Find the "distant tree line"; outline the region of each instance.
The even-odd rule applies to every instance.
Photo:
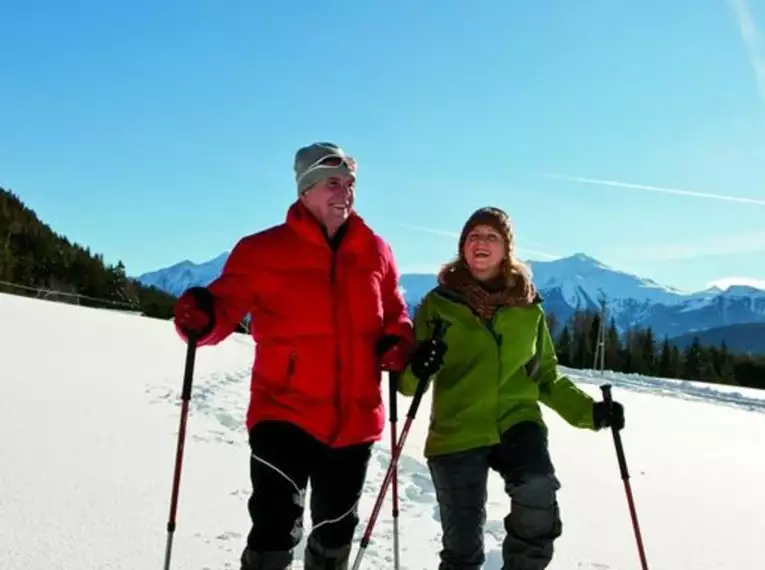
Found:
[[[76,302],[82,305],[102,307],[112,305],[116,308],[133,309],[151,317],[168,318],[172,315],[172,307],[176,297],[152,287],[147,287],[126,276],[124,263],[106,264],[101,254],[92,253],[89,248],[70,242],[67,238],[56,233],[39,219],[34,211],[25,206],[19,197],[11,191],[0,188],[0,281],[32,289],[42,289],[60,293],[56,300]],[[23,294],[24,289],[15,290],[10,286],[0,284],[0,291]]]
[[[765,355],[737,354],[729,350],[723,341],[720,346],[704,346],[696,336],[687,348],[681,349],[667,337],[657,339],[652,329],[635,327],[620,334],[612,318],[604,329],[604,369],[615,372],[636,373],[641,375],[765,389]],[[560,365],[577,369],[596,369],[595,357],[601,319],[599,311],[576,311],[562,326],[555,314],[547,313],[546,318],[556,346],[556,353]],[[410,312],[413,316],[420,304],[416,304]]]
[[[698,337],[694,337],[690,345],[682,350],[668,338],[657,339],[652,329],[636,327],[619,334],[612,318],[605,328],[604,368],[615,372],[634,373],[650,376],[690,380],[765,389],[765,355],[736,354],[729,350],[724,341],[718,346],[703,346]],[[601,319],[600,313],[593,311],[577,311],[561,328],[554,315],[548,315],[548,323],[555,339],[557,355],[561,365],[579,369],[592,369],[595,365],[595,354]]]

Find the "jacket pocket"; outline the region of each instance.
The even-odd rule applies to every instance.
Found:
[[[253,377],[256,384],[271,390],[282,392],[290,391],[296,372],[298,355],[296,349],[289,347],[263,347],[256,344],[256,354],[253,366]]]
[[[351,354],[351,358],[348,363],[349,367],[345,376],[346,381],[349,382],[350,394],[355,406],[363,410],[375,410],[382,404],[382,383],[383,373],[381,368],[380,359],[376,349],[376,342],[380,335],[376,333],[360,333],[354,337]],[[388,385],[386,381],[385,386],[386,391]]]

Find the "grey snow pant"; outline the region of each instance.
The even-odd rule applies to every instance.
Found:
[[[449,454],[429,457],[428,462],[438,501],[443,534],[439,570],[467,569],[478,570],[485,561],[484,544],[484,526],[486,519],[487,483],[489,470],[493,469],[501,475],[505,484],[505,490],[511,500],[511,511],[504,519],[506,534],[503,544],[503,570],[543,570],[550,564],[553,554],[553,543],[563,532],[555,493],[560,487],[548,451],[547,436],[543,427],[531,422],[524,422],[510,428],[502,437],[498,445]]]

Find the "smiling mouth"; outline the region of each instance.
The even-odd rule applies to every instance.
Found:
[[[478,251],[474,253],[474,256],[477,258],[484,259],[489,257],[489,253],[484,251]]]

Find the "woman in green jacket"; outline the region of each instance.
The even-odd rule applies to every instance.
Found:
[[[438,285],[425,296],[415,315],[415,330],[419,340],[430,338],[437,320],[446,323],[444,363],[432,378],[433,402],[425,452],[439,504],[443,536],[439,570],[479,569],[485,560],[483,533],[488,473],[491,468],[502,476],[511,502],[511,512],[505,518],[506,537],[503,544],[503,568],[515,570],[542,570],[548,566],[553,556],[553,543],[563,532],[556,497],[559,485],[548,449],[547,431],[538,402],[546,404],[574,427],[596,430],[611,425],[623,428],[623,407],[615,402],[610,409],[602,402],[597,402],[558,372],[555,351],[539,297],[525,265],[515,258],[513,233],[508,215],[498,208],[482,208],[470,215],[460,236],[457,258],[443,268],[438,277]],[[409,369],[399,380],[400,393],[413,395],[418,381]]]

